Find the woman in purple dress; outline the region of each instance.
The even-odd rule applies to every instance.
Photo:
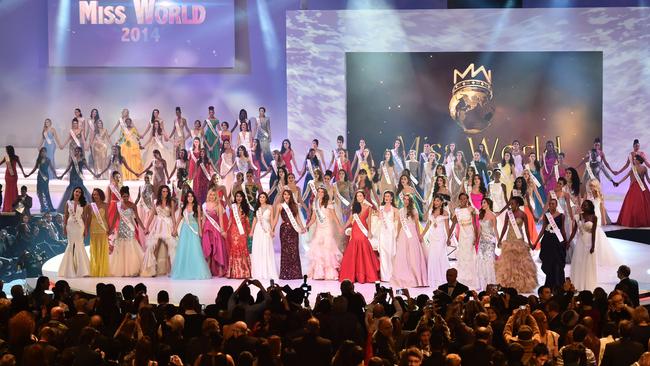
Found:
[[[552,191],[555,187],[557,180],[559,177],[559,167],[557,167],[558,159],[558,155],[555,149],[554,143],[550,140],[546,142],[546,146],[545,150],[543,154],[543,167],[542,172],[544,183],[545,191],[548,192]]]
[[[297,279],[302,278],[302,274],[299,247],[299,233],[304,233],[305,230],[301,220],[297,205],[294,200],[293,195],[291,190],[285,189],[282,193],[281,203],[275,207],[274,219],[272,227],[272,233],[274,233],[279,217],[283,218],[280,228],[281,256],[280,271],[279,278],[284,280]]]

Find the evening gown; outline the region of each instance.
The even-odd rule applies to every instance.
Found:
[[[278,272],[275,260],[275,255],[274,251],[273,238],[270,234],[271,230],[271,215],[272,207],[259,208],[256,213],[257,225],[253,234],[251,259],[252,269],[252,277],[258,279],[274,279],[278,278]]]
[[[50,168],[51,162],[50,158],[45,158],[40,161],[38,168],[37,183],[37,195],[39,200],[41,213],[51,212],[55,211],[51,199],[49,188],[49,180],[52,173]],[[70,197],[63,197],[64,200]]]
[[[10,160],[7,155],[5,158],[6,169],[5,174],[5,194],[4,196],[2,212],[13,212],[13,204],[18,196],[18,190],[17,186],[18,176],[16,169],[16,159]],[[63,200],[64,204],[69,197],[69,194],[68,196],[64,196]],[[60,207],[63,208],[63,203]]]
[[[139,275],[143,261],[143,253],[140,245],[136,238],[136,229],[135,214],[134,210],[129,207],[123,208],[121,202],[118,202],[116,206],[117,211],[120,217],[117,236],[114,242],[114,248],[112,253],[109,258],[110,271],[112,276],[121,277],[133,277]]]
[[[333,208],[330,203],[327,208],[321,208],[322,217],[317,213],[315,204],[313,214],[316,215],[316,227],[310,242],[308,276],[313,279],[328,280],[338,280],[338,271],[342,255],[338,247],[338,243],[336,239],[335,230],[336,224],[327,213],[329,210],[334,215]]]
[[[370,243],[367,237],[358,226],[357,222],[352,220],[352,229],[349,241],[342,258],[339,275],[339,281],[348,280],[360,283],[371,283],[379,280],[379,271],[380,265],[376,255],[373,251]],[[358,214],[359,220],[364,226],[368,222],[370,210],[368,209]]]
[[[257,127],[255,139],[256,137],[259,141],[264,161],[267,163],[271,161],[272,157],[270,145],[271,139],[271,134],[270,117],[259,117],[251,119],[251,122],[255,121]]]
[[[111,145],[109,136],[106,129],[102,129],[95,137],[91,148],[93,161],[93,165],[95,172],[102,172],[106,168],[109,163],[109,157],[110,149]],[[108,179],[110,171],[105,171],[100,177],[100,179]]]
[[[592,291],[597,285],[597,256],[596,254],[599,249],[597,241],[596,243],[594,253],[590,253],[592,242],[592,236],[591,231],[593,226],[593,222],[581,220],[577,215],[576,218],[578,227],[576,244],[572,255],[570,274],[571,280],[577,291],[582,291],[587,290]]]
[[[212,277],[202,251],[201,240],[199,236],[199,225],[192,211],[187,210],[182,213],[181,222],[181,226],[177,248],[171,270],[171,279],[177,279],[192,280],[209,279]]]
[[[54,137],[54,133],[50,130],[48,130],[47,133],[44,133],[44,143],[43,145],[46,149],[47,156],[53,168],[56,169],[55,162],[55,153],[57,149],[57,145]],[[52,174],[52,170],[47,172],[47,177],[51,179],[56,177]]]
[[[210,177],[212,169],[210,162],[207,165],[199,163],[195,169],[193,181],[193,190],[196,196],[197,201],[201,204],[205,202],[207,197],[207,192],[209,187],[210,181]],[[201,167],[202,165],[205,169],[205,172]]]
[[[107,229],[108,222],[106,218],[106,213],[104,208],[98,208],[99,215],[103,223],[103,227],[91,209],[90,218],[90,275],[93,277],[101,277],[110,276],[109,257],[109,247]]]
[[[118,142],[120,146],[121,154],[131,169],[136,172],[142,171],[143,167],[139,141],[137,137],[137,131],[135,127],[131,127],[129,130],[130,134],[126,135],[122,129],[120,132],[120,137]],[[124,180],[138,180],[138,177],[132,173],[123,166],[122,169],[122,175]]]
[[[546,276],[545,285],[550,287],[556,289],[562,286],[565,279],[565,273],[564,269],[565,265],[566,251],[564,244],[562,244],[550,225],[548,224],[541,240],[541,246],[539,256],[542,263],[541,268]],[[554,220],[558,228],[562,228],[564,215],[560,213]],[[548,222],[546,215],[543,218],[544,222]]]
[[[155,214],[149,234],[146,239],[146,247],[142,267],[141,276],[154,276],[167,275],[171,270],[171,265],[175,258],[175,252],[177,244],[177,240],[173,235],[173,222],[171,208],[168,206],[163,208],[161,205],[155,205]]]
[[[601,199],[592,197],[589,199],[593,202],[595,209],[595,215],[597,216],[598,220],[596,232],[596,245],[597,251],[595,251],[597,259],[597,266],[616,268],[622,264],[623,264],[622,260],[608,239],[602,227],[605,223],[605,218],[602,217],[602,213],[600,209]]]
[[[429,243],[428,260],[428,266],[427,264],[429,286],[435,288],[447,282],[446,277],[446,272],[450,267],[447,252],[447,240],[446,223],[449,219],[448,216],[434,216],[430,214],[429,219],[431,223],[426,239]]]
[[[212,162],[216,163],[218,161],[220,154],[220,147],[218,131],[219,131],[219,119],[206,119],[205,139],[207,145],[215,144],[212,151],[206,148],[208,156]]]
[[[282,221],[280,228],[281,256],[279,278],[284,280],[297,279],[302,279],[302,273],[299,249],[299,234],[293,227],[287,214],[284,209],[280,210]]]
[[[458,224],[458,244],[456,257],[457,261],[456,269],[458,270],[458,281],[464,284],[470,288],[476,288],[477,283],[476,264],[476,253],[475,246],[476,238],[473,225],[476,225],[472,220],[472,214],[470,208],[466,207],[464,208],[456,208],[455,213]]]
[[[243,229],[243,234],[240,233],[234,216],[229,220],[230,225],[228,231],[228,239],[229,243],[228,256],[228,265],[226,277],[239,279],[251,277],[251,261],[248,249],[247,242],[250,229],[249,218],[240,209],[239,215]],[[231,209],[231,216],[236,214]]]
[[[223,277],[226,275],[228,263],[228,245],[225,238],[220,234],[224,229],[219,227],[219,217],[216,209],[208,209],[205,203],[203,207],[206,219],[203,226],[202,243],[203,255],[207,262],[213,276],[219,277]]]
[[[640,174],[638,174],[642,183],[637,182],[634,175],[630,175],[630,185],[623,202],[616,224],[627,227],[650,227],[650,191],[644,177]],[[631,169],[637,169],[633,164]]]
[[[555,176],[554,169],[555,164],[557,161],[557,155],[554,153],[550,154],[547,154],[544,161],[542,161],[543,166],[542,167],[542,172],[544,179],[544,187],[546,192],[553,191],[557,183],[557,180]]]
[[[512,226],[508,226],[506,238],[502,243],[501,251],[501,255],[496,263],[496,273],[497,283],[504,287],[510,287],[514,288],[520,293],[531,293],[538,287],[537,274],[537,268],[531,256],[529,246],[522,239],[518,239]],[[523,238],[525,235],[525,230],[522,218],[514,218],[518,226]]]
[[[399,232],[396,243],[396,252],[393,261],[393,272],[390,282],[394,287],[405,288],[428,286],[426,257],[418,236],[417,219],[406,217],[405,209],[403,207],[400,211],[401,219],[404,225]]]
[[[68,242],[58,272],[58,276],[67,278],[84,277],[90,275],[90,262],[84,246],[84,230],[83,213],[84,209],[73,201],[63,201],[68,207],[68,220],[66,225],[66,229]]]
[[[58,212],[63,214],[65,202],[70,199],[73,192],[76,187],[80,187],[87,201],[90,200],[91,196],[89,192],[85,186],[83,181],[83,177],[82,173],[83,169],[86,165],[85,159],[79,160],[76,165],[72,161],[72,166],[69,172],[69,184],[64,193],[62,197],[61,203],[59,205]]]
[[[384,210],[388,206],[381,206],[379,214],[379,226],[378,230],[379,238],[380,275],[383,282],[388,282],[392,279],[393,265],[393,260],[396,250],[396,222],[394,218],[392,210],[387,210],[384,214]]]
[[[487,288],[487,285],[496,283],[495,264],[495,249],[497,241],[492,223],[488,220],[479,220],[479,226],[480,232],[477,256],[477,271],[478,289],[483,290]]]

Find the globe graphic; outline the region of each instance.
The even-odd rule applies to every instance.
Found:
[[[495,111],[495,107],[492,98],[491,93],[484,88],[478,87],[467,86],[456,89],[453,93],[449,105],[449,110],[451,118],[461,127],[466,134],[476,134],[486,129],[491,123]]]

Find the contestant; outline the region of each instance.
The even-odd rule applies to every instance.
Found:
[[[90,233],[90,276],[95,277],[103,277],[110,276],[109,255],[109,247],[108,236],[110,233],[106,214],[107,210],[107,206],[105,202],[105,196],[102,190],[95,188],[92,193],[92,203],[86,206],[86,232]]]
[[[320,171],[321,167],[321,162],[318,157],[315,149],[311,148],[305,158],[302,171],[299,178],[296,180],[299,181],[305,175],[305,179],[303,185],[303,191],[305,195],[303,198],[309,206],[311,200],[315,194],[316,188],[318,182],[311,184],[310,183],[314,178],[316,174],[315,169]]]
[[[138,187],[138,194],[136,199],[135,204],[137,208],[139,217],[145,222],[149,222],[149,217],[154,207],[154,192],[156,192],[153,185],[151,183],[151,178],[152,174],[151,171],[146,171],[143,186]],[[143,249],[146,248],[146,240],[144,237],[143,232],[138,231],[137,235],[138,237],[138,241],[143,245]]]
[[[140,139],[141,137],[134,126],[131,118],[128,117],[123,120],[118,121],[118,125],[120,128],[120,136],[118,140],[120,147],[121,156],[125,159],[124,160],[132,170],[138,172],[142,171],[142,159],[140,149]],[[134,175],[131,170],[127,169],[123,164],[122,170],[122,174],[125,180],[136,180],[138,179],[137,175]]]
[[[462,151],[458,151],[455,155],[455,159],[450,172],[448,175],[449,177],[449,189],[451,193],[452,197],[452,206],[457,208],[459,193],[463,191],[462,182],[462,178],[464,177],[467,166],[465,160],[464,155]]]
[[[598,220],[595,214],[593,202],[586,200],[581,204],[582,213],[577,215],[569,241],[572,241],[577,233],[577,238],[575,248],[572,255],[570,275],[572,284],[574,285],[577,291],[590,291],[597,286],[597,257],[594,252],[600,248],[596,248],[596,232]]]
[[[228,265],[226,277],[239,279],[251,277],[251,262],[248,250],[247,240],[249,235],[250,229],[249,214],[251,209],[248,204],[244,193],[237,190],[234,194],[234,201],[230,206],[231,217],[229,221],[230,225],[228,229],[228,240],[229,244]]]
[[[366,199],[366,194],[362,191],[355,192],[355,198],[352,209],[352,214],[345,226],[351,228],[351,232],[349,241],[342,258],[339,275],[339,281],[348,280],[361,283],[371,283],[379,280],[378,271],[379,273],[380,264],[373,250],[369,241],[372,237],[368,218],[372,209],[370,204]]]
[[[172,263],[171,274],[171,279],[184,279],[188,280],[211,279],[211,273],[205,260],[203,255],[201,242],[202,224],[202,211],[193,192],[190,189],[184,196],[182,201],[180,229],[178,244],[174,259]]]
[[[258,197],[258,202],[256,206],[255,217],[251,228],[252,244],[251,263],[252,277],[256,279],[274,279],[279,278],[276,265],[273,241],[272,220],[273,208],[270,204],[268,193],[261,192]]]
[[[478,151],[473,152],[473,159],[469,165],[475,169],[476,174],[478,174],[483,182],[484,185],[487,185],[489,183],[488,168],[486,164],[482,159],[481,153]]]
[[[380,164],[380,178],[378,183],[378,187],[380,192],[387,192],[385,191],[395,192],[395,188],[398,181],[397,176],[395,172],[395,166],[393,156],[391,150],[386,150],[384,153],[384,160]]]
[[[240,128],[240,132],[238,134],[238,147],[243,145],[246,149],[250,149],[252,145],[252,136],[251,132],[249,128],[248,122],[244,121],[243,121],[239,124]]]
[[[169,175],[172,178],[176,172],[176,178],[180,187],[181,182],[185,181],[188,176],[188,170],[189,166],[187,150],[182,149],[177,152],[177,158],[175,161],[174,167]]]
[[[75,108],[74,111],[74,117],[72,118],[76,118],[79,124],[79,126],[83,131],[84,133],[83,135],[85,138],[87,126],[86,125],[86,120],[84,119],[80,108]]]
[[[153,169],[153,188],[152,192],[158,192],[159,188],[169,182],[171,178],[167,167],[167,163],[158,149],[153,150],[153,159],[144,169],[144,171],[150,171],[150,169]]]
[[[62,145],[58,145],[60,149],[63,149],[65,145],[68,145],[69,151],[69,155],[70,159],[74,156],[74,152],[77,147],[82,149],[82,155],[84,151],[84,138],[83,140],[84,130],[80,127],[80,123],[77,118],[73,118],[70,130],[67,138]]]
[[[206,202],[203,204],[203,208],[205,221],[203,225],[202,242],[203,253],[207,263],[213,276],[220,277],[226,276],[228,263],[228,245],[226,241],[226,234],[225,209],[223,203],[219,202],[219,192],[224,193],[219,188],[215,187],[209,189]]]
[[[446,277],[446,272],[450,267],[447,252],[447,239],[450,234],[449,221],[449,217],[445,209],[445,201],[441,196],[435,195],[432,201],[432,207],[425,227],[421,235],[429,243],[428,256],[428,266],[427,264],[429,286],[435,288],[447,282]]]
[[[341,222],[346,222],[347,221],[353,200],[354,187],[348,178],[349,176],[345,170],[342,169],[338,171],[338,175],[334,186],[334,190],[336,194],[336,200],[340,203],[341,213]],[[343,251],[347,242],[346,240],[343,240],[340,249]]]
[[[397,198],[397,207],[404,207],[405,205],[404,198],[406,195],[410,195],[414,205],[420,216],[422,213],[422,205],[423,199],[417,192],[413,185],[407,170],[405,170],[403,175],[400,176],[396,194]]]
[[[537,159],[536,153],[532,152],[528,156],[528,162],[525,166],[525,169],[529,170],[532,175],[531,180],[536,187],[540,197],[542,198],[541,202],[535,202],[536,206],[540,206],[540,215],[542,211],[541,209],[546,202],[547,195],[544,186],[543,179],[541,173],[542,168],[540,163]]]
[[[254,124],[254,129],[253,133],[254,137],[258,140],[262,151],[263,160],[266,164],[271,160],[271,156],[270,143],[272,141],[271,134],[271,129],[270,118],[266,116],[266,111],[265,107],[260,107],[258,110],[258,115],[257,119],[253,118],[251,120],[251,124]]]
[[[199,157],[197,161],[197,167],[195,170],[193,181],[193,190],[196,196],[197,202],[200,204],[205,202],[207,196],[207,192],[212,174],[214,170],[210,161],[207,155],[207,152],[205,148],[201,148]]]
[[[86,202],[83,190],[79,187],[75,187],[70,195],[63,196],[71,198],[67,201],[64,201],[64,236],[66,236],[68,241],[58,272],[58,277],[72,278],[89,276],[90,270],[90,262],[84,246],[85,226],[85,210]]]
[[[202,123],[200,120],[195,120],[194,123],[194,127],[190,130],[190,134],[189,138],[188,143],[192,144],[195,139],[198,139],[200,143],[200,146],[205,147],[204,134]],[[186,149],[190,147],[186,145]]]
[[[537,238],[537,231],[535,225],[537,219],[531,209],[530,204],[530,197],[528,193],[528,186],[523,176],[515,179],[514,186],[511,193],[512,193],[510,198],[517,197],[522,198],[523,206],[521,208],[527,217],[526,223],[527,223],[526,237],[529,242],[534,242]]]
[[[263,151],[261,148],[260,142],[258,139],[254,139],[251,151],[251,163],[253,168],[255,172],[255,180],[259,183],[261,178],[262,178],[271,172],[269,168],[263,155]],[[266,173],[261,174],[262,170]]]
[[[426,257],[420,241],[418,214],[412,194],[406,194],[402,196],[404,205],[399,211],[399,219],[398,223],[396,245],[397,249],[393,261],[393,269],[390,283],[394,286],[401,288],[422,287],[428,285]]]
[[[541,247],[539,257],[542,262],[541,269],[546,274],[545,286],[549,286],[552,290],[557,290],[561,288],[565,280],[565,273],[564,269],[566,260],[566,237],[565,224],[566,216],[558,211],[558,203],[557,199],[550,198],[548,202],[548,210],[543,217],[543,225],[535,245],[541,240]]]
[[[93,176],[98,176],[87,164],[86,161],[83,157],[82,149],[78,147],[75,150],[75,154],[71,159],[67,168],[61,175],[56,178],[61,179],[70,171],[69,184],[62,197],[70,197],[75,187],[80,187],[85,197],[91,197],[83,182],[83,169],[85,168],[90,171]],[[64,212],[65,201],[62,200],[59,206],[58,210],[60,213]]]
[[[232,133],[236,127],[236,123],[235,125],[232,129],[232,130],[229,129],[229,125],[227,121],[222,121],[220,125],[220,129],[219,134],[220,136],[220,140],[222,144],[222,152],[223,150],[223,144],[226,140],[231,141],[232,141]]]
[[[234,174],[233,170],[235,166],[235,154],[231,146],[230,140],[225,140],[222,145],[222,149],[220,155],[220,159],[217,163],[219,170],[219,175],[227,189],[229,194],[230,194],[232,187],[233,182]]]
[[[111,175],[116,171],[120,172],[125,169],[131,173],[135,176],[138,176],[140,173],[133,170],[126,161],[121,154],[120,147],[116,144],[111,147],[112,152],[108,164],[101,172],[97,172],[99,177],[109,170]]]
[[[300,175],[300,171],[298,168],[298,164],[296,163],[294,151],[292,150],[291,143],[288,139],[284,139],[282,143],[282,147],[280,151],[281,156],[289,173],[293,173],[293,168],[294,166]]]
[[[163,185],[158,188],[155,205],[148,214],[148,218],[146,223],[147,233],[146,248],[143,261],[141,276],[151,277],[156,276],[163,276],[169,274],[171,270],[171,264],[174,263],[177,243],[175,227],[177,227],[176,216],[176,204],[172,197],[169,186]]]
[[[543,155],[543,168],[542,172],[545,190],[547,192],[553,191],[557,182],[560,177],[559,171],[559,167],[557,166],[558,160],[558,155],[555,149],[555,144],[550,140],[546,142],[546,146]]]
[[[606,225],[605,219],[607,215],[604,203],[604,197],[600,183],[597,179],[592,179],[587,185],[589,195],[589,199],[593,204],[595,208],[595,214],[597,218],[596,240],[598,249],[597,254],[597,262],[598,266],[602,266],[616,268],[623,263],[617,252],[609,241],[601,226]]]
[[[302,279],[302,274],[299,247],[299,233],[304,233],[305,231],[294,196],[296,193],[287,187],[281,194],[281,204],[276,206],[273,218],[272,232],[274,233],[280,217],[283,219],[280,228],[281,257],[279,278],[284,280],[297,279]],[[296,179],[292,173],[288,177]]]
[[[463,192],[458,196],[459,207],[455,209],[454,215],[452,218],[452,225],[447,238],[447,245],[450,245],[452,236],[457,223],[459,226],[457,260],[457,268],[459,275],[459,281],[471,288],[477,288],[476,269],[476,256],[475,245],[478,234],[478,229],[476,225],[476,212],[469,203],[469,196]]]
[[[493,212],[495,212],[497,216],[497,227],[502,227],[504,218],[502,214],[507,206],[507,193],[506,186],[501,181],[501,169],[493,169],[492,180],[488,187],[488,197],[492,200],[493,204]]]
[[[525,200],[528,204],[531,210],[532,215],[536,218],[541,217],[544,204],[541,196],[538,189],[543,185],[531,173],[529,169],[524,169],[521,177],[525,182],[527,187],[526,192],[526,196]]]
[[[479,174],[474,174],[471,179],[472,179],[471,188],[469,192],[470,199],[470,203],[477,212],[479,210],[483,207],[482,202],[487,192],[482,179]]]
[[[352,176],[351,169],[351,163],[347,157],[347,150],[343,149],[339,149],[337,153],[337,157],[334,163],[333,172],[335,177],[339,178],[339,171],[344,170],[349,178]]]
[[[163,129],[159,120],[153,120],[152,125],[151,134],[147,140],[144,144],[145,148],[145,161],[151,163],[155,157],[155,151],[157,150],[160,154],[162,159],[166,161],[172,161],[173,156],[169,150],[165,147],[165,142],[169,141],[169,137],[165,134]],[[146,168],[146,170],[150,168]]]
[[[382,203],[379,209],[379,227],[378,231],[379,239],[380,277],[382,282],[387,282],[391,281],[393,270],[393,259],[396,253],[397,224],[399,211],[395,206],[394,193],[389,190],[384,192]]]
[[[96,172],[104,172],[100,177],[102,179],[107,179],[108,175],[104,171],[105,168],[110,162],[108,153],[111,146],[110,138],[107,130],[104,126],[102,120],[98,120],[94,123],[95,125],[90,137],[91,155],[93,159],[93,167]]]
[[[194,179],[197,167],[197,162],[200,154],[201,144],[199,138],[194,138],[189,148],[189,173],[188,177],[191,179]]]
[[[454,164],[456,161],[456,147],[455,143],[451,142],[446,148],[446,152],[445,157],[443,163],[445,167],[446,173],[445,175],[448,177],[452,177],[453,167],[454,169]]]
[[[55,128],[53,127],[51,119],[45,118],[44,124],[41,136],[42,138],[38,148],[44,147],[47,153],[47,157],[55,171],[56,168],[55,165],[55,153],[58,146],[62,146],[59,139]],[[48,170],[47,174],[50,179],[57,176],[55,172],[50,174]]]
[[[317,139],[313,139],[311,148],[314,149],[315,153],[322,165],[321,164],[322,169],[325,169],[325,165],[326,163],[324,150],[319,147],[319,140]]]
[[[185,143],[188,137],[191,133],[187,124],[187,120],[182,116],[181,108],[177,106],[175,109],[175,113],[174,126],[169,136],[172,137],[174,142],[174,150],[177,154],[180,149],[185,148]]]
[[[253,169],[253,166],[246,147],[242,145],[239,145],[236,151],[235,164],[236,172],[244,174]]]
[[[394,167],[396,175],[401,175],[403,170],[406,168],[405,163],[405,152],[400,138],[398,138],[394,141],[394,145],[391,150],[392,156],[394,163]]]
[[[582,182],[583,180],[585,187],[584,187],[586,191],[588,187],[588,182],[591,180],[596,179],[600,182],[601,178],[600,175],[601,171],[606,177],[609,181],[613,182],[613,179],[609,173],[604,167],[603,165],[605,162],[601,156],[596,148],[590,150],[587,154],[581,161],[577,167],[578,169],[581,165],[585,164],[585,170],[582,177]]]
[[[42,213],[55,211],[51,199],[49,188],[49,173],[53,174],[51,176],[56,177],[56,173],[48,156],[47,150],[45,147],[41,147],[34,167],[32,171],[25,175],[25,179],[38,170],[37,181],[37,194],[40,205],[40,212]]]
[[[500,165],[501,173],[501,181],[506,187],[506,191],[509,198],[512,194],[512,191],[515,179],[515,168],[514,159],[509,151],[505,151]]]
[[[110,272],[112,276],[121,277],[133,277],[139,275],[143,261],[143,253],[140,244],[137,240],[136,235],[137,227],[143,225],[138,215],[136,205],[130,201],[130,196],[129,187],[124,186],[120,188],[121,201],[117,202],[117,213],[110,222],[110,228],[113,229],[117,226],[117,236],[111,248],[112,250],[109,259]],[[119,216],[119,225],[117,221]]]
[[[420,175],[421,179],[420,182],[420,186],[422,189],[424,197],[429,201],[432,196],[432,190],[435,182],[435,178],[437,174],[438,166],[433,152],[429,152],[427,156],[427,160],[423,164]],[[440,169],[444,170],[444,166],[440,165]]]
[[[620,181],[614,183],[617,185],[630,178],[630,185],[623,202],[616,224],[627,227],[646,227],[650,226],[650,192],[648,189],[648,182],[650,179],[648,176],[648,170],[644,164],[647,163],[642,155],[635,155],[632,166],[629,172]]]
[[[636,155],[637,155],[641,156],[644,160],[644,164],[648,167],[650,167],[650,162],[648,162],[646,155],[643,151],[640,150],[640,143],[638,139],[633,140],[633,149],[629,154],[625,164],[621,169],[617,171],[613,171],[614,174],[617,175],[624,171],[628,166],[633,165],[634,165],[634,160]]]
[[[514,171],[515,177],[520,177],[523,173],[524,168],[523,159],[523,155],[520,142],[518,140],[514,140],[510,152],[514,162]]]
[[[581,185],[579,176],[576,170],[571,167],[567,167],[569,168],[563,169],[563,175],[567,181],[567,183],[564,187],[564,190],[568,192],[570,196],[571,202],[571,207],[576,208],[580,206],[580,193]]]
[[[355,156],[353,160],[351,165],[354,170],[354,174],[351,178],[356,178],[360,174],[361,170],[369,171],[370,166],[375,165],[370,151],[366,146],[366,142],[363,138],[359,140],[359,149],[355,151]]]
[[[110,181],[108,186],[105,192],[105,195],[108,199],[107,215],[108,223],[112,223],[117,215],[117,205],[121,198],[120,190],[122,187],[122,180],[121,173],[117,170],[112,172]]]
[[[208,106],[208,118],[204,122],[204,126],[205,146],[208,152],[209,157],[212,162],[216,163],[219,159],[220,152],[219,139],[219,120],[216,118],[215,113],[214,106]]]
[[[421,190],[420,183],[421,179],[419,162],[417,159],[417,154],[415,150],[410,150],[407,160],[405,162],[405,169],[410,172],[410,177],[417,190],[419,191]]]
[[[530,233],[528,231],[527,215],[520,208],[524,203],[523,197],[515,196],[509,200],[509,208],[504,226],[499,239],[498,245],[501,249],[501,255],[497,261],[495,266],[497,282],[502,286],[515,288],[520,293],[532,293],[538,285],[537,276],[537,268],[531,256],[532,245],[530,241],[524,242],[524,237],[531,238]],[[506,236],[506,240],[502,242],[504,236]]]
[[[493,202],[488,198],[482,199],[479,214],[479,236],[477,258],[476,262],[478,267],[476,268],[477,274],[478,284],[477,288],[481,290],[486,289],[488,285],[496,283],[495,264],[495,250],[498,235],[496,215],[493,211]]]
[[[281,194],[288,185],[288,174],[284,166],[277,168],[276,178],[275,182],[271,183],[269,191],[270,196],[269,197],[272,203],[276,204],[281,201]]]
[[[317,189],[317,195],[314,201],[311,218],[307,225],[307,229],[313,224],[317,225],[310,241],[308,277],[317,280],[338,280],[338,271],[342,255],[339,250],[336,238],[338,237],[337,232],[342,231],[341,224],[336,214],[328,193],[324,186]]]
[[[143,133],[143,136],[146,136],[148,132],[154,128],[154,122],[157,121],[159,122],[159,126],[164,130],[164,122],[160,117],[160,111],[157,109],[153,109],[151,114],[150,123],[148,123],[147,127]]]

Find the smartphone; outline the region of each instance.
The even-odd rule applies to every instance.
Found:
[[[137,314],[130,314],[130,318],[134,320],[137,318]]]
[[[275,286],[275,282],[274,279],[270,279],[270,287],[274,287]]]
[[[522,305],[518,307],[520,308],[518,309],[522,310],[526,310],[527,309],[526,305]]]
[[[403,290],[401,289],[397,289],[396,291],[396,295],[403,295]]]

